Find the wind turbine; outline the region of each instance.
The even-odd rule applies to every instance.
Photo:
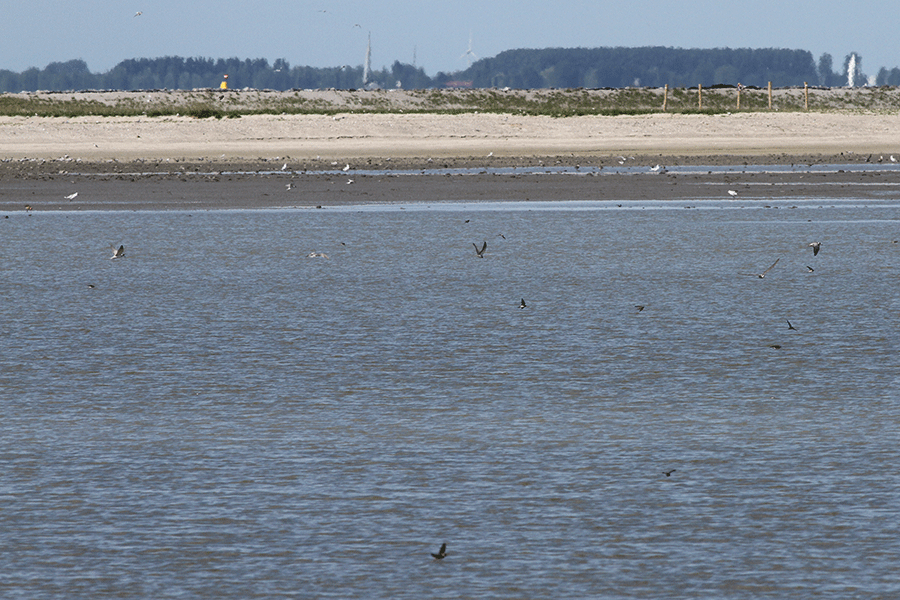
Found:
[[[467,51],[460,57],[468,60],[470,66],[474,61],[478,59],[477,55],[473,52],[472,45],[472,32],[470,31],[469,43]]]
[[[363,87],[367,86],[369,82],[369,78],[371,71],[371,31],[368,35],[368,40],[365,59],[363,77]]]

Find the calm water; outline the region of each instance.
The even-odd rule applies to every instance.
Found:
[[[45,213],[0,219],[0,467],[0,595],[4,598],[425,598],[888,598],[900,595],[900,333],[900,220],[897,202],[841,202],[818,198],[772,209],[706,201],[699,210],[663,204],[473,205],[181,213]],[[126,244],[126,258],[109,261],[108,243]],[[746,276],[781,258],[765,279]],[[444,541],[450,554],[443,562],[429,558]],[[485,259],[476,259],[472,243],[489,242]],[[810,241],[824,242],[813,258]],[[313,250],[331,258],[305,258]]]

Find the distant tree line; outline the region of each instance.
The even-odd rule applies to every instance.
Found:
[[[832,56],[826,53],[821,56],[817,65],[810,52],[803,50],[773,49],[679,49],[662,47],[614,48],[575,49],[509,50],[490,58],[479,60],[457,78],[471,80],[473,87],[550,88],[651,87],[692,87],[700,84],[708,87],[716,84],[757,86],[764,87],[770,82],[776,87],[800,86],[804,83],[832,87],[848,85],[847,73],[851,55],[845,58],[842,71],[834,73]],[[894,81],[900,82],[900,69],[887,70],[882,68],[875,81],[875,85],[898,85]],[[855,86],[871,83],[862,71],[862,58],[856,53]]]
[[[809,51],[778,49],[679,49],[663,47],[613,48],[562,48],[509,50],[492,57],[478,60],[465,70],[428,76],[422,68],[395,61],[391,67],[373,71],[365,82],[363,66],[345,66],[322,68],[289,65],[285,59],[277,59],[271,64],[265,59],[222,59],[170,57],[124,60],[105,73],[91,73],[83,60],[50,63],[44,69],[32,68],[20,73],[0,69],[0,92],[89,90],[188,89],[218,87],[224,75],[229,74],[229,87],[282,90],[295,89],[349,89],[371,87],[422,89],[464,84],[474,87],[548,88],[661,87],[667,84],[673,87],[711,86],[717,84],[764,86],[769,82],[778,87],[801,85],[805,82],[831,87],[847,85],[851,54],[845,58],[842,72],[835,72],[831,55],[823,54],[816,63]],[[900,85],[900,68],[882,68],[875,79],[876,85]],[[865,85],[868,79],[862,71],[860,56],[856,55],[855,85]]]

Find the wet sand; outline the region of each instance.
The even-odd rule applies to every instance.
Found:
[[[523,201],[629,201],[652,200],[695,201],[709,199],[744,201],[776,201],[799,197],[883,199],[888,195],[900,193],[900,172],[858,173],[773,173],[649,174],[548,175],[544,174],[504,175],[485,174],[412,176],[386,174],[370,175],[286,174],[266,175],[195,172],[189,174],[145,175],[80,175],[50,174],[34,178],[3,181],[0,187],[0,212],[34,210],[192,210],[293,207],[325,207],[380,203]],[[77,191],[75,199],[65,198]]]
[[[189,210],[227,208],[308,207],[394,202],[634,200],[729,198],[728,189],[738,192],[737,198],[774,199],[825,194],[832,197],[884,198],[900,185],[897,171],[816,173],[651,173],[649,167],[659,165],[891,164],[891,156],[900,161],[900,116],[792,113],[721,115],[658,115],[631,117],[580,117],[560,119],[487,114],[441,115],[338,115],[251,116],[238,119],[140,118],[0,118],[0,207],[1,211],[131,209]],[[506,166],[531,167],[603,167],[598,174],[536,174],[498,175],[476,171]],[[398,170],[473,168],[476,174],[399,175]],[[631,174],[610,174],[618,166],[641,167]]]

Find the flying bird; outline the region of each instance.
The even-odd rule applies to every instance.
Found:
[[[678,469],[671,469],[671,470],[663,472],[664,473],[666,477],[670,477],[672,472],[673,473]]]
[[[642,305],[635,305],[635,307],[637,310],[637,312],[640,312],[644,310],[646,306]]]
[[[115,259],[120,258],[125,256],[125,252],[124,245],[120,245],[117,249],[112,243],[110,246],[112,253],[111,259]]]
[[[446,548],[447,544],[443,543],[440,548],[438,553],[437,554],[433,553],[431,553],[431,555],[434,559],[439,560],[445,558],[447,555]]]
[[[525,302],[524,298],[522,298],[519,307],[521,309],[525,309],[527,306]]]
[[[814,269],[810,266],[807,265],[807,268],[809,273],[814,272]]]
[[[786,320],[786,321],[788,325],[789,330],[792,330],[797,331],[795,327],[793,327],[789,320]]]
[[[812,247],[813,249],[814,257],[818,254],[820,250],[821,242],[813,242],[808,244],[808,247]]]
[[[768,346],[770,347],[769,348],[775,349],[779,349],[783,346],[777,344],[773,344]]]
[[[487,245],[486,241],[484,241],[483,245],[479,251],[477,244],[472,243],[475,248],[477,257],[482,258],[486,249]]]
[[[764,278],[767,273],[780,261],[780,256],[773,264],[761,273],[757,274],[747,274],[745,275],[751,276],[755,276],[761,279]]]
[[[137,11],[134,16],[134,17],[138,17],[142,15],[143,14],[142,11]]]

